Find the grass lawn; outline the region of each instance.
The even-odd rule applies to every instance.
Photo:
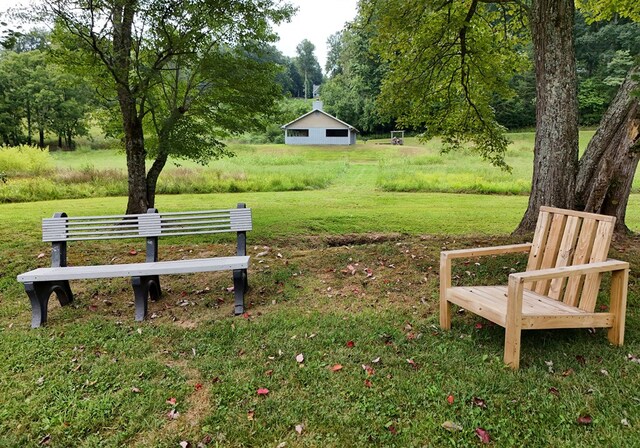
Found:
[[[177,447],[186,440],[193,446],[342,447],[374,446],[421,447],[480,446],[476,428],[487,430],[494,446],[574,447],[635,446],[640,438],[640,364],[627,355],[640,356],[639,284],[640,240],[633,238],[614,242],[610,256],[631,262],[625,347],[610,347],[604,331],[561,330],[524,332],[521,369],[514,373],[502,364],[503,330],[465,312],[455,315],[452,332],[441,332],[437,325],[439,251],[448,249],[520,242],[524,239],[509,236],[526,207],[527,196],[383,191],[379,180],[397,174],[391,162],[400,152],[414,149],[383,146],[358,153],[354,148],[312,149],[302,161],[299,148],[244,147],[237,158],[272,173],[294,174],[296,165],[330,180],[325,186],[297,191],[160,195],[156,206],[165,211],[230,207],[245,201],[254,211],[254,230],[249,234],[250,284],[247,315],[232,318],[231,274],[227,273],[164,277],[164,298],[150,303],[149,320],[135,324],[132,292],[128,279],[72,282],[76,302],[62,309],[52,299],[47,327],[31,331],[29,302],[15,275],[48,263],[51,247],[40,241],[40,219],[60,210],[72,215],[121,213],[127,201],[122,197],[93,198],[0,204],[0,382],[0,447],[29,446],[74,447]],[[144,260],[144,241],[70,244],[69,264],[119,263]],[[454,266],[456,284],[504,283],[511,269],[520,270],[525,263],[521,255],[461,261]],[[230,237],[161,239],[160,259],[232,254],[235,246]],[[626,217],[631,228],[640,231],[640,196],[633,194]],[[57,155],[60,165],[87,164],[66,153]],[[431,149],[416,145],[415,159],[432,157]],[[236,161],[221,161],[205,170],[229,170]],[[117,169],[116,158],[98,152],[107,168]],[[460,173],[474,170],[469,158],[463,159]],[[414,165],[397,161],[409,178]],[[578,418],[589,415],[593,423],[579,425]],[[434,166],[452,168],[455,159]],[[445,423],[460,430],[446,431]]]

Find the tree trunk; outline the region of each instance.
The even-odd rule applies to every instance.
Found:
[[[145,213],[148,208],[147,196],[144,137],[143,133],[144,101],[140,98],[136,97],[130,76],[133,23],[137,5],[136,0],[125,0],[115,4],[113,11],[113,45],[114,49],[113,70],[114,79],[117,85],[117,94],[122,116],[128,175],[128,201],[126,213],[131,214]]]
[[[159,153],[147,174],[147,197],[148,207],[152,208],[155,207],[155,198],[158,178],[166,163],[168,159],[168,150],[164,149],[161,146]]]
[[[146,175],[146,152],[144,146],[144,141],[142,121],[137,115],[136,103],[135,99],[127,92],[119,92],[120,102],[123,118],[123,125],[125,136],[125,148],[127,159],[128,183],[128,201],[126,213],[131,214],[145,213],[148,209]]]
[[[633,180],[640,157],[640,107],[638,98],[632,95],[638,89],[639,83],[635,78],[640,70],[637,68],[629,73],[603,117],[596,133],[590,142],[580,162],[577,181],[576,202],[577,207],[582,210],[616,216],[616,231],[623,232],[628,230],[625,223],[625,213]]]
[[[45,144],[44,143],[44,130],[43,128],[39,128],[39,146],[40,148],[44,148]]]
[[[533,43],[536,79],[536,130],[532,189],[527,210],[515,232],[531,232],[535,227],[540,206],[547,205],[573,209],[576,177],[578,168],[578,121],[577,80],[573,30],[575,6],[573,0],[533,0],[530,20]]]

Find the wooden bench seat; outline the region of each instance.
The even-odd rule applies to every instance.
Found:
[[[135,318],[139,321],[144,319],[147,313],[147,298],[157,299],[161,298],[160,276],[188,274],[203,272],[232,271],[235,297],[234,313],[238,315],[244,313],[244,295],[248,287],[247,272],[250,258],[246,255],[246,232],[252,229],[252,211],[239,203],[236,209],[160,213],[155,209],[150,209],[147,214],[69,217],[64,213],[56,213],[53,218],[43,219],[42,228],[43,241],[52,243],[51,267],[35,269],[17,276],[17,280],[23,283],[32,305],[32,327],[38,327],[46,322],[48,302],[51,295],[55,293],[62,306],[72,302],[73,296],[69,281],[74,280],[122,277],[131,277],[135,300]],[[127,239],[130,238],[146,238],[146,262],[110,265],[67,266],[67,243],[97,240]],[[215,234],[234,231],[237,235],[236,256],[170,261],[158,261],[158,239],[162,237]]]
[[[521,330],[538,329],[581,328],[609,328],[608,337],[612,344],[623,345],[629,268],[628,262],[607,259],[615,223],[615,217],[542,206],[532,243],[493,247],[445,251],[441,253],[440,272],[440,324],[443,329],[449,329],[451,325],[451,304],[457,305],[505,328],[504,362],[515,369],[519,368]],[[508,286],[452,286],[452,262],[457,259],[529,252],[527,268],[524,272],[510,274]],[[608,312],[595,312],[597,298],[604,273],[611,273],[610,302]]]
[[[525,289],[523,293],[521,329],[544,329],[553,326],[553,328],[577,328],[610,327],[613,322],[613,315],[609,313],[591,313]],[[504,286],[480,286],[476,287],[457,287],[447,290],[447,300],[473,313],[504,327],[506,323],[508,300],[508,288]]]

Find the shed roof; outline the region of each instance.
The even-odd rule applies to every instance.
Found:
[[[349,129],[359,134],[359,132],[356,128],[341,120],[319,109],[315,109],[311,111],[284,125],[280,129],[288,129],[292,125],[316,112],[320,113],[331,119],[332,119],[341,124],[345,126]]]

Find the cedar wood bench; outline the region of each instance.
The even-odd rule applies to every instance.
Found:
[[[42,226],[43,241],[52,243],[52,267],[35,269],[17,276],[17,280],[23,284],[31,302],[32,310],[32,329],[46,323],[48,300],[54,292],[62,306],[73,302],[73,295],[69,284],[70,280],[124,277],[131,277],[135,301],[135,321],[143,321],[147,313],[147,300],[149,296],[154,300],[161,298],[160,275],[208,272],[231,270],[233,274],[235,303],[234,314],[238,315],[244,313],[244,295],[248,287],[247,273],[249,258],[246,254],[246,232],[252,230],[252,211],[243,204],[238,204],[237,209],[160,213],[155,209],[149,209],[147,214],[99,216],[69,217],[64,213],[56,213],[53,218],[43,219]],[[124,238],[146,238],[146,262],[123,264],[87,266],[67,266],[67,241],[78,241],[120,239]],[[224,232],[237,232],[237,256],[169,261],[158,261],[158,237],[223,233]]]

